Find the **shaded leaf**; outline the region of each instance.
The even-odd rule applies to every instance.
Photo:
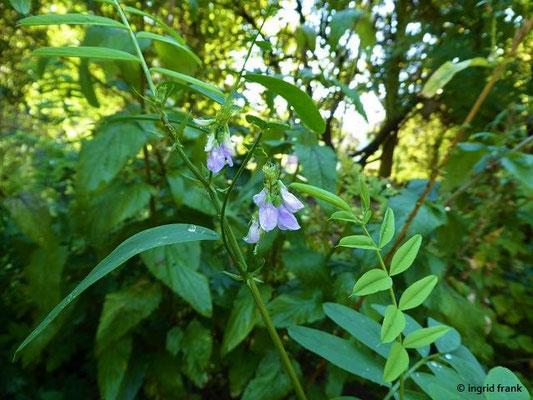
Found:
[[[98,357],[98,384],[102,400],[113,400],[117,399],[123,379],[125,377],[132,348],[132,340],[130,335],[116,342]]]
[[[336,168],[336,154],[331,148],[326,146],[297,144],[293,148],[302,168],[302,175],[306,177],[310,184],[317,186],[326,190],[333,191],[336,189],[336,181],[337,177]]]
[[[170,44],[184,51],[188,54],[200,65],[202,64],[201,60],[198,57],[190,48],[174,39],[169,37],[149,32],[142,31],[135,34],[138,39],[146,39],[160,41]]]
[[[487,392],[486,395],[487,400],[526,400],[530,399],[529,393],[526,387],[512,371],[503,367],[494,367],[488,373],[484,385],[490,386],[494,385],[497,389],[493,392]],[[503,386],[502,392],[499,389],[499,385]]]
[[[31,0],[9,0],[13,8],[18,12],[25,15],[28,14],[31,8]]]
[[[314,322],[324,317],[322,309],[322,294],[320,290],[308,290],[301,293],[293,294],[283,294],[275,298],[268,304],[268,308],[271,314],[272,319],[276,327],[283,328],[288,326]]]
[[[207,369],[209,365],[209,361],[212,353],[213,341],[210,330],[206,328],[197,320],[193,320],[188,325],[183,338],[182,343],[184,358],[184,364],[183,369],[186,375],[199,387],[203,387],[208,379]]]

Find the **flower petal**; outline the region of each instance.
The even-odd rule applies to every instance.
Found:
[[[283,205],[278,208],[278,228],[282,230],[296,230],[300,229],[300,226],[294,215]]]
[[[207,160],[207,165],[208,169],[214,173],[216,173],[220,172],[223,168],[225,164],[225,159],[224,155],[219,146],[211,150],[211,151]]]
[[[260,228],[257,219],[254,219],[251,224],[248,232],[247,236],[243,238],[244,241],[251,244],[253,243],[257,243],[259,241],[260,237]]]
[[[262,229],[268,232],[269,231],[273,230],[276,226],[278,222],[278,210],[270,203],[265,203],[260,207],[259,212],[259,218],[260,224]]]
[[[262,191],[257,194],[253,196],[253,199],[254,203],[260,207],[264,205],[266,200],[266,192],[264,188]]]
[[[285,188],[281,188],[280,192],[285,206],[289,212],[294,213],[300,210],[304,207],[303,203],[295,196],[291,193]]]

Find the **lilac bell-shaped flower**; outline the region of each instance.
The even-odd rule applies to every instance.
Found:
[[[232,157],[234,153],[233,144],[230,139],[229,134],[225,133],[223,142],[220,144],[216,138],[214,133],[212,133],[208,136],[208,140],[204,150],[209,153],[207,161],[207,168],[214,173],[220,172],[227,163],[231,168],[233,165],[233,161]]]
[[[243,238],[244,241],[251,244],[256,243],[260,240],[261,229],[259,225],[258,220],[254,218],[249,228],[249,230],[247,236]]]

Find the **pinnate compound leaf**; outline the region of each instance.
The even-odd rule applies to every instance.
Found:
[[[368,271],[360,277],[354,286],[353,290],[352,295],[356,295],[361,296],[370,294],[389,289],[392,285],[392,280],[385,271],[376,268]]]
[[[422,240],[422,235],[417,234],[405,242],[395,253],[391,261],[390,274],[392,276],[396,275],[404,271],[410,267],[414,261],[418,253]]]
[[[351,212],[351,208],[343,199],[336,195],[326,190],[319,188],[315,186],[301,183],[293,183],[289,185],[291,189],[292,188],[307,194],[311,195],[311,196],[322,200],[346,211]]]
[[[294,85],[279,78],[257,74],[246,74],[245,79],[250,82],[258,83],[277,95],[283,97],[294,109],[296,113],[301,119],[304,124],[310,129],[318,133],[323,133],[326,127],[325,123],[317,107],[309,95]]]
[[[409,364],[409,357],[407,352],[403,346],[397,342],[393,342],[384,370],[383,377],[383,382],[392,382],[401,375],[407,368]]]
[[[22,26],[31,26],[54,25],[64,24],[77,25],[93,25],[113,27],[114,28],[127,29],[126,26],[119,22],[109,18],[94,15],[84,14],[46,14],[42,15],[32,16],[19,20],[18,24]]]
[[[117,268],[122,264],[134,256],[142,252],[156,247],[178,243],[182,243],[201,240],[218,240],[218,235],[214,232],[206,228],[183,224],[169,224],[149,229],[138,233],[122,243],[96,266],[74,289],[71,293],[58,304],[31,333],[16,350],[15,357],[47,327],[71,302],[93,284]]]
[[[483,386],[495,386],[495,392],[486,392],[485,395],[487,400],[526,400],[530,399],[529,393],[526,387],[512,371],[503,367],[496,367],[491,369],[488,373]],[[515,388],[515,392],[505,392],[505,388],[501,391],[497,391],[498,384],[508,388]],[[521,388],[520,392],[516,388]]]
[[[379,247],[382,248],[387,244],[388,244],[393,237],[395,232],[395,221],[394,214],[393,210],[389,207],[386,211],[381,225],[380,230]]]
[[[440,325],[427,328],[420,329],[413,332],[406,336],[404,343],[405,348],[414,348],[423,347],[428,345],[432,343],[445,334],[450,330],[450,327],[444,325]]]
[[[106,59],[140,62],[139,58],[127,52],[110,48],[87,46],[78,46],[76,47],[68,46],[62,47],[44,47],[37,49],[32,52],[32,55],[36,56],[51,57],[70,57],[81,58]]]
[[[490,65],[487,59],[480,57],[475,58],[456,63],[448,61],[442,65],[433,73],[424,86],[421,92],[421,96],[428,98],[432,97],[441,89],[459,72],[469,67],[477,66],[480,67],[489,67]]]
[[[131,336],[127,336],[116,342],[100,355],[97,365],[98,373],[98,384],[102,400],[115,400],[120,392],[121,384],[125,377],[132,348],[132,340]]]
[[[430,294],[433,289],[438,281],[438,277],[434,275],[430,275],[425,277],[414,283],[405,290],[400,299],[399,306],[399,310],[405,310],[414,308],[418,306],[423,303]]]
[[[369,380],[376,383],[381,383],[381,379],[383,368],[383,364],[372,357],[361,351],[356,344],[349,341],[319,330],[299,326],[289,328],[288,332],[290,337],[305,348],[324,358],[333,364],[346,371]]]
[[[357,248],[371,250],[377,250],[375,244],[372,239],[364,235],[351,235],[341,239],[338,245],[342,247]]]
[[[389,305],[386,309],[383,322],[382,321],[381,336],[381,342],[386,343],[393,342],[403,330],[406,324],[406,320],[403,312],[398,309],[395,305]]]

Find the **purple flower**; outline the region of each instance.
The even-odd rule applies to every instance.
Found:
[[[270,203],[264,203],[259,210],[259,218],[260,224],[262,229],[268,232],[272,230],[277,226],[278,220],[278,209]]]
[[[253,196],[253,200],[256,205],[260,207],[264,205],[266,200],[266,192],[264,188],[262,191],[257,194]]]
[[[278,209],[278,220],[277,225],[279,229],[284,230],[297,230],[301,228],[297,221],[294,215],[282,204]]]
[[[208,157],[207,161],[207,165],[208,169],[214,173],[218,173],[222,170],[226,163],[231,167],[233,166],[233,162],[230,150],[223,144],[221,144],[212,148]]]
[[[259,225],[258,220],[254,218],[250,226],[247,236],[243,238],[243,240],[250,244],[259,242],[260,236],[261,229]]]
[[[304,206],[300,200],[295,196],[288,191],[285,187],[281,187],[280,193],[284,203],[284,205],[289,212],[294,213],[304,208]]]

